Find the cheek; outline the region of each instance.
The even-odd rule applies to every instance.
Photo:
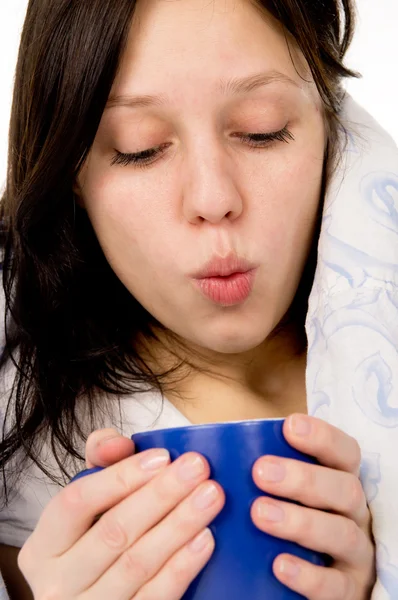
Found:
[[[283,212],[286,218],[285,226],[288,224],[292,231],[306,229],[311,229],[317,214],[319,205],[322,185],[323,163],[323,159],[315,159],[311,157],[304,158],[294,166],[284,178],[282,183],[281,188],[286,200]]]
[[[281,260],[295,253],[300,258],[300,247],[305,252],[312,234],[318,211],[322,187],[323,157],[315,157],[305,152],[289,156],[285,161],[280,161],[267,170],[267,177],[258,178],[254,195],[257,199],[257,207],[252,216],[253,220],[253,227],[258,229],[258,234],[263,239],[268,251]]]
[[[170,270],[175,254],[175,248],[170,241],[167,226],[160,226],[165,220],[159,212],[154,220],[155,211],[148,199],[148,189],[145,195],[140,195],[136,185],[132,186],[127,178],[119,174],[117,177],[111,176],[87,177],[84,188],[84,204],[97,237],[108,262],[117,276],[130,291],[151,313],[154,309],[150,300],[155,294],[158,298],[159,283]]]
[[[154,257],[162,262],[167,252],[167,245],[171,245],[168,241],[172,235],[171,210],[167,189],[160,184],[148,182],[148,177],[142,177],[145,184],[140,185],[139,177],[135,176],[133,181],[128,172],[128,167],[124,172],[117,168],[113,174],[109,168],[103,170],[104,174],[99,169],[87,171],[84,183],[84,203],[103,250],[111,262],[119,261],[122,256],[125,260],[132,257],[139,258],[141,264],[148,262]]]

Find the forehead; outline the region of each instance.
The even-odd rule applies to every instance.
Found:
[[[277,21],[249,0],[139,0],[137,6],[126,49],[122,57],[120,68],[111,93],[112,97],[146,94],[186,94],[187,89],[214,92],[233,90],[230,82],[261,73],[269,74],[275,83],[280,82],[284,76],[291,79],[300,88],[313,87],[313,82],[304,59],[290,38],[288,47],[285,34]],[[279,72],[282,77],[272,77]]]

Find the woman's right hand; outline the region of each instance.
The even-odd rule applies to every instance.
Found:
[[[19,567],[32,589],[35,600],[108,600],[113,597],[122,600],[180,600],[191,582],[207,563],[214,550],[214,540],[207,526],[221,510],[225,500],[223,491],[217,483],[209,481],[210,471],[207,461],[196,453],[185,454],[171,464],[167,451],[150,450],[123,459],[102,471],[80,479],[67,486],[46,507],[35,530],[22,548],[18,558]],[[122,456],[134,450],[116,435],[114,450],[103,451],[104,457],[99,461],[93,440],[88,444],[87,458],[88,466],[94,466],[88,455],[95,455],[95,463],[109,464],[115,461],[115,456]],[[98,514],[103,515],[95,522]]]

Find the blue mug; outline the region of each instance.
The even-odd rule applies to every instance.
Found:
[[[253,501],[264,493],[256,487],[252,478],[252,466],[260,456],[271,455],[289,458],[315,464],[314,459],[292,448],[283,437],[283,419],[258,420],[198,425],[143,432],[132,436],[137,452],[155,448],[167,448],[173,461],[186,452],[194,451],[200,453],[208,460],[211,470],[211,478],[217,481],[224,489],[226,496],[226,505],[210,526],[216,542],[216,548],[208,564],[196,578],[183,596],[183,600],[241,600],[245,598],[252,600],[305,600],[301,595],[288,589],[276,579],[272,571],[272,563],[279,554],[288,553],[318,565],[325,566],[325,556],[288,541],[276,538],[258,530],[251,520],[250,511]],[[74,479],[99,470],[95,468],[79,473]]]

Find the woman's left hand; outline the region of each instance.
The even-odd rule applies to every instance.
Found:
[[[253,467],[254,481],[259,488],[267,493],[299,502],[302,506],[266,497],[257,498],[252,507],[252,518],[255,525],[261,530],[274,536],[295,542],[310,549],[330,555],[334,562],[330,567],[320,567],[290,555],[281,555],[276,558],[273,566],[274,574],[282,583],[310,600],[369,600],[375,581],[375,551],[371,529],[371,519],[359,476],[361,456],[359,445],[353,438],[323,421],[309,416],[296,414],[287,418],[284,424],[284,435],[289,444],[298,450],[316,458],[321,465],[270,456],[261,457]]]

